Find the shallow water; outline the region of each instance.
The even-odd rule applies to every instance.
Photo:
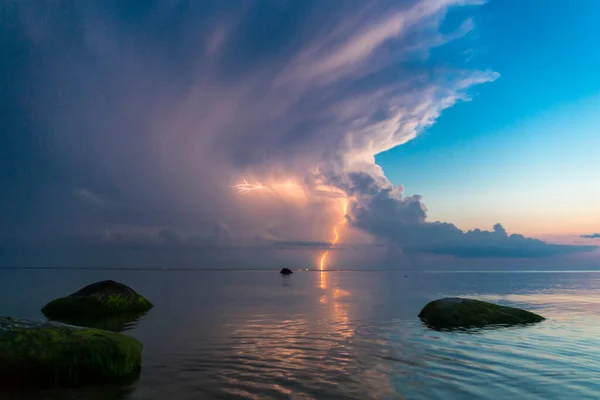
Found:
[[[599,399],[600,392],[600,272],[470,273],[358,272],[297,272],[290,276],[281,276],[275,271],[108,271],[62,270],[0,270],[0,315],[41,318],[39,310],[47,301],[70,293],[94,281],[112,279],[128,284],[151,300],[156,306],[138,321],[126,327],[126,333],[138,338],[145,346],[143,369],[139,380],[132,385],[25,393],[2,393],[3,399],[226,399],[471,399],[517,398],[522,399]],[[466,296],[529,309],[549,318],[538,325],[467,332],[439,332],[428,329],[415,316],[428,301],[445,296]]]

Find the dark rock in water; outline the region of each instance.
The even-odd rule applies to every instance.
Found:
[[[111,317],[121,314],[136,314],[143,313],[153,307],[152,303],[129,287],[120,283],[109,280],[89,285],[74,293],[68,296],[56,299],[44,306],[41,310],[47,318],[78,324],[78,320],[105,318]]]
[[[4,317],[0,317],[0,387],[16,387],[25,388],[51,386],[77,386],[87,384],[118,382],[130,382],[139,376],[143,346],[134,338],[118,333],[72,326],[56,323]]]
[[[280,273],[285,275],[292,274],[294,273],[289,269],[287,268],[283,268],[280,272]]]
[[[458,298],[445,298],[430,302],[422,309],[418,316],[422,320],[431,327],[437,329],[445,329],[479,327],[491,325],[512,325],[533,323],[542,321],[546,319],[534,313],[516,308],[508,307],[472,299]]]

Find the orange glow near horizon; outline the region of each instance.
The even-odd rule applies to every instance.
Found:
[[[330,249],[339,241],[339,237],[338,228],[343,225],[347,222],[346,217],[348,204],[348,200],[344,198],[342,201],[342,205],[343,219],[335,225],[334,224],[333,231],[334,237],[330,245]],[[319,267],[322,272],[325,268],[326,261],[329,253],[329,250],[326,250],[321,256],[319,260]]]
[[[334,195],[341,200],[342,220],[336,223],[332,228],[333,234],[333,238],[328,247],[320,256],[318,262],[318,266],[321,271],[325,269],[328,256],[330,251],[338,242],[340,238],[339,230],[347,222],[346,218],[348,206],[348,198],[344,197],[345,193],[339,189],[328,185],[320,184],[315,187],[320,191],[325,192],[330,195]],[[297,183],[289,181],[282,183],[273,183],[269,184],[257,183],[250,183],[244,179],[243,182],[229,187],[236,189],[239,194],[246,194],[255,191],[266,191],[274,193],[280,188],[286,188],[285,193],[298,194],[306,196],[306,192]]]

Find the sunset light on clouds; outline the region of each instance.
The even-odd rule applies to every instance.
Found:
[[[575,184],[576,169],[551,170],[552,153],[531,150],[544,136],[555,137],[551,149],[558,149],[566,116],[554,128],[532,121],[513,123],[509,129],[497,122],[483,127],[475,111],[490,89],[515,84],[511,75],[476,54],[495,51],[477,39],[480,31],[489,36],[484,1],[448,0],[441,1],[252,3],[233,8],[234,3],[157,1],[142,5],[118,5],[115,13],[104,4],[84,2],[61,7],[54,3],[14,2],[2,8],[3,36],[12,57],[2,65],[8,90],[4,91],[2,163],[10,178],[1,182],[3,217],[0,233],[3,265],[65,265],[79,262],[82,253],[97,254],[93,262],[99,266],[131,263],[135,251],[141,266],[171,260],[180,266],[263,268],[287,261],[301,268],[319,268],[322,256],[332,268],[372,268],[419,267],[419,257],[448,257],[458,263],[463,259],[563,258],[572,255],[583,262],[598,262],[597,241],[579,237],[600,230],[597,186]],[[463,123],[470,117],[489,140],[451,126],[457,118]],[[573,149],[582,152],[593,147],[581,140]],[[597,131],[587,123],[589,139],[597,141]],[[528,137],[517,148],[510,135]],[[344,224],[335,247],[333,229]],[[579,217],[569,210],[584,207]],[[73,256],[58,259],[56,252]],[[269,5],[271,13],[259,12]],[[570,239],[552,239],[567,234]]]

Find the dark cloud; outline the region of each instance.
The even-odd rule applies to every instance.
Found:
[[[600,238],[600,233],[592,233],[594,234],[581,235],[580,237],[584,239],[595,239]]]
[[[288,248],[301,247],[308,248],[327,249],[331,247],[331,242],[307,241],[277,241],[273,243],[275,247],[284,248]]]
[[[376,236],[386,238],[390,243],[400,247],[407,253],[429,253],[462,257],[544,257],[595,250],[596,246],[577,246],[548,244],[542,241],[517,234],[508,235],[502,224],[495,224],[492,231],[476,229],[464,232],[451,223],[426,222],[426,209],[419,196],[403,197],[401,187],[381,189],[377,194],[360,195],[351,212],[350,220],[353,225],[369,232]]]
[[[168,229],[164,228],[166,229],[161,229],[158,233],[158,237],[164,241],[166,245],[178,246],[182,244],[183,240],[181,236],[176,232],[172,230]]]

